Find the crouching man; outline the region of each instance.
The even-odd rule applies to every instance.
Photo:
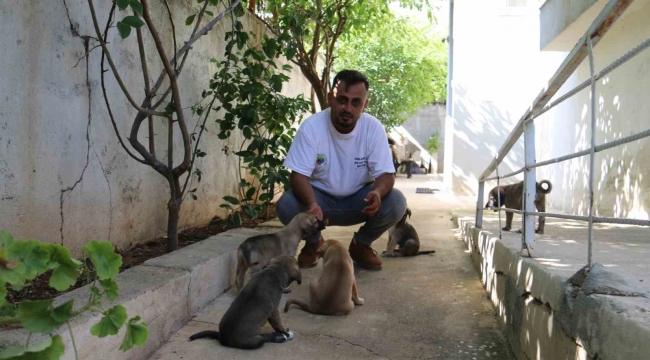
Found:
[[[280,221],[286,226],[297,213],[304,211],[315,214],[318,219],[327,219],[330,226],[346,226],[364,223],[355,234],[349,248],[352,259],[365,269],[381,271],[382,263],[370,245],[392,226],[398,222],[406,211],[406,199],[400,191],[393,188],[395,180],[395,171],[385,131],[379,120],[363,111],[369,103],[367,99],[369,84],[367,78],[359,71],[343,70],[334,77],[332,91],[327,95],[330,107],[307,118],[301,125],[287,155],[284,165],[292,171],[290,176],[291,190],[281,195],[276,208]],[[324,241],[319,232],[307,240],[298,258],[299,266],[305,268],[316,266],[318,261],[316,250]]]

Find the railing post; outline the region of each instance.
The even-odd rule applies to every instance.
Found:
[[[479,180],[478,198],[477,201],[476,213],[475,226],[478,228],[482,228],[483,212],[484,187],[485,183],[483,181]]]
[[[591,118],[590,133],[591,137],[590,148],[589,187],[589,210],[588,214],[589,218],[588,227],[588,265],[591,269],[592,261],[592,248],[593,224],[594,188],[593,190],[594,180],[595,156],[595,136],[597,128],[596,127],[596,79],[592,39],[590,33],[587,38],[588,48],[588,55],[591,77]]]
[[[522,237],[522,251],[527,248],[529,251],[533,248],[533,244],[535,240],[535,216],[526,214],[526,212],[536,211],[534,204],[536,193],[536,169],[529,166],[536,164],[535,145],[535,135],[534,118],[524,121],[524,136],[525,158],[524,185],[523,208],[525,212],[522,216],[522,228],[523,232]]]

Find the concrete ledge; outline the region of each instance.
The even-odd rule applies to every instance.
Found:
[[[130,317],[140,315],[149,328],[149,338],[146,344],[125,352],[119,350],[125,330],[121,330],[119,334],[101,339],[91,335],[88,329],[99,321],[100,315],[87,313],[74,319],[71,323],[80,359],[114,359],[145,360],[177,331],[189,322],[196,313],[226,291],[233,284],[236,265],[235,252],[240,243],[250,236],[274,231],[276,229],[264,228],[249,229],[241,228],[228,231],[166,255],[146,261],[143,265],[137,266],[122,273],[115,278],[119,285],[120,295],[113,304],[105,304],[109,307],[120,304],[126,308]],[[24,344],[27,334],[26,330],[6,328],[0,331],[0,349],[10,345]],[[55,298],[55,305],[74,299],[76,308],[88,299],[90,285]],[[74,359],[73,348],[67,327],[62,327],[55,332],[62,334],[66,349],[63,359]],[[39,341],[44,336],[33,336],[32,343]]]
[[[475,228],[471,218],[463,218],[454,214],[453,218],[458,228],[458,234],[466,244],[475,265],[480,272],[482,281],[505,327],[507,338],[517,358],[522,359],[637,359],[645,359],[650,352],[650,302],[646,297],[628,297],[601,295],[587,295],[569,285],[568,278],[553,273],[533,259],[520,257],[519,249],[509,247],[490,232]]]

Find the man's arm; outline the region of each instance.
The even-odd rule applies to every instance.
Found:
[[[381,199],[387,195],[393,188],[395,180],[395,175],[392,173],[384,173],[375,179],[370,191],[364,200],[369,204],[361,212],[370,217],[374,216],[380,208],[381,204]]]
[[[319,220],[323,220],[323,214],[321,209],[317,202],[313,189],[309,181],[309,177],[306,176],[294,171],[290,175],[290,183],[292,191],[298,200],[308,208],[307,212],[310,213],[315,214]]]

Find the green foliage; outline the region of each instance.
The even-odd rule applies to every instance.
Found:
[[[367,111],[375,116],[387,127],[404,124],[408,116],[427,104],[444,101],[446,96],[446,46],[437,35],[427,32],[428,27],[417,27],[404,18],[396,19],[392,14],[386,14],[386,19],[369,31],[358,31],[356,36],[347,38],[340,43],[336,67],[337,71],[344,69],[355,69],[363,72],[370,79],[369,105]]]
[[[292,1],[278,0],[270,0],[262,3],[258,2],[258,9],[257,14],[262,17],[274,33],[288,36],[287,49],[287,58],[292,59],[301,69],[313,86],[322,108],[329,107],[325,96],[330,86],[330,76],[336,57],[334,53],[339,40],[356,37],[360,33],[375,31],[382,23],[389,12],[389,5],[398,4],[405,8],[427,11],[431,17],[431,0],[402,0],[398,1],[382,0],[296,0]],[[319,56],[324,57],[324,62],[320,60]]]
[[[90,274],[84,263],[73,258],[68,249],[60,245],[43,243],[37,240],[16,240],[9,233],[0,231],[0,325],[12,324],[20,326],[32,333],[48,334],[54,331],[74,317],[87,311],[100,312],[103,316],[99,323],[91,327],[91,334],[101,337],[117,334],[121,327],[127,324],[127,333],[120,348],[126,351],[136,345],[144,344],[148,336],[148,327],[139,321],[141,317],[137,316],[126,322],[127,316],[125,308],[119,305],[104,311],[102,299],[105,295],[111,302],[119,296],[118,284],[111,278],[119,273],[122,259],[109,242],[93,240],[83,247],[96,271],[87,304],[75,310],[73,299],[55,307],[52,299],[33,301],[21,301],[16,304],[6,304],[7,284],[14,290],[20,290],[26,281],[30,281],[49,270],[53,270],[50,280],[50,286],[62,292],[75,284],[80,273]],[[65,350],[61,338],[57,335],[43,342],[29,346],[15,346],[0,351],[0,359],[50,359],[55,360],[60,358]],[[95,286],[96,281],[101,284],[103,291]]]
[[[278,66],[279,60],[289,47],[290,36],[286,35],[275,38],[263,37],[258,48],[251,45],[254,35],[243,30],[243,24],[235,19],[233,29],[226,33],[226,59],[222,61],[210,60],[218,67],[209,87],[203,93],[203,98],[210,97],[219,101],[221,105],[213,110],[223,110],[223,116],[216,120],[219,138],[225,140],[237,133],[243,138],[241,145],[234,153],[239,159],[239,183],[237,196],[226,196],[221,207],[233,211],[227,222],[228,227],[241,226],[243,214],[250,219],[255,219],[265,210],[276,191],[289,186],[289,171],[281,167],[295,132],[294,126],[309,108],[309,102],[304,99],[302,95],[292,98],[281,94],[282,89],[290,79],[288,74],[292,69],[290,65]],[[200,112],[207,111],[206,107],[198,104],[193,107],[193,111]],[[233,12],[237,14],[244,14],[241,4]],[[252,179],[242,178],[242,174],[251,174]]]
[[[125,16],[122,20],[117,22],[116,25],[119,33],[122,39],[126,39],[131,33],[131,28],[138,28],[146,24],[138,17],[142,15],[143,9],[142,4],[137,0],[117,0],[117,5],[120,10],[126,10],[130,7],[137,15],[131,15]]]
[[[100,322],[91,327],[90,332],[92,335],[97,336],[101,338],[105,337],[109,335],[113,335],[117,334],[119,330],[124,324],[127,319],[127,315],[126,310],[122,305],[116,305],[103,313],[103,316]]]
[[[427,142],[427,150],[429,150],[429,153],[432,154],[436,153],[439,149],[439,136],[436,132],[436,134],[432,135]]]
[[[57,335],[44,341],[27,347],[17,346],[12,346],[0,351],[0,360],[10,359],[11,360],[59,360],[64,353],[64,345],[61,336]]]

